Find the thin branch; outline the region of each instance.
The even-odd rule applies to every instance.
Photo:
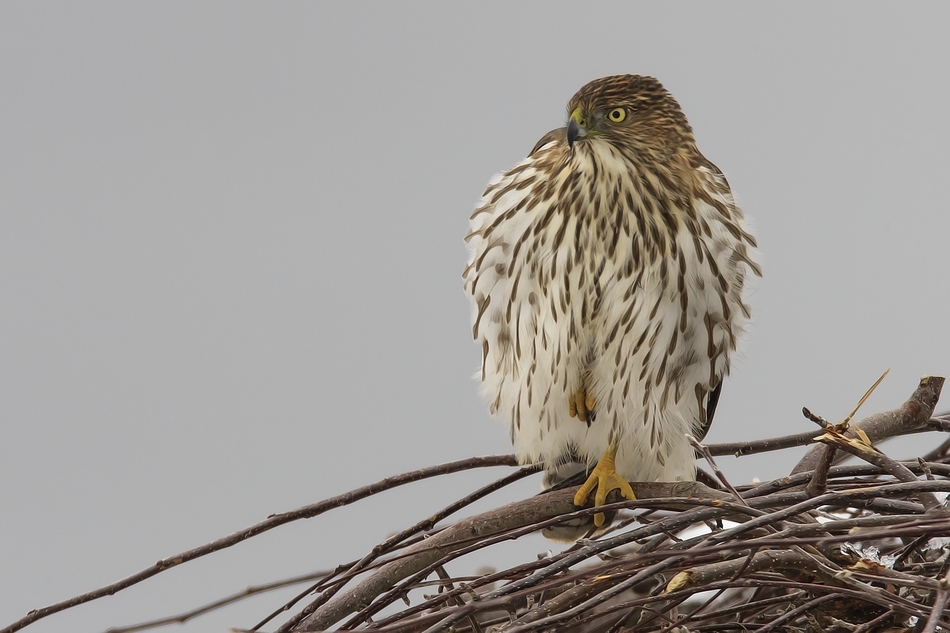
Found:
[[[950,600],[950,591],[945,587],[937,591],[933,606],[922,633],[935,633],[935,632],[949,600]],[[944,585],[946,585],[946,581],[944,578]]]
[[[352,566],[336,585],[323,591],[320,596],[278,629],[278,633],[290,630],[319,607],[327,602],[354,576],[367,569],[374,560],[411,536],[432,527],[438,522],[491,493],[540,470],[538,466],[527,466],[483,487],[455,502],[431,516],[390,537],[373,548],[369,554]],[[254,626],[255,631],[265,624],[266,620]]]
[[[766,550],[757,552],[749,556],[690,568],[675,575],[666,586],[666,592],[671,593],[692,586],[703,586],[734,577],[732,576],[745,565],[747,573],[792,569],[801,570],[833,581],[836,572],[812,564],[812,560],[799,551]]]
[[[786,623],[791,623],[797,618],[802,615],[826,602],[839,599],[839,596],[835,594],[826,594],[800,606],[784,614],[758,630],[757,633],[770,633]]]
[[[459,522],[411,548],[399,559],[385,565],[372,576],[309,615],[295,630],[308,631],[324,630],[334,623],[367,605],[379,594],[391,588],[399,581],[433,564],[473,539],[529,526],[540,528],[543,521],[560,518],[564,515],[581,516],[594,513],[593,509],[574,512],[573,498],[576,488],[539,495],[528,500],[519,501]],[[712,498],[729,497],[695,482],[678,482],[631,483],[639,500],[696,495],[707,495]]]
[[[724,456],[731,455],[737,457],[774,451],[808,445],[814,443],[815,431],[809,431],[775,438],[735,442],[712,444],[706,445],[712,456]]]
[[[278,631],[372,629],[378,633],[439,633],[451,629],[463,633],[502,629],[511,633],[587,631],[591,633],[619,633],[631,629],[716,631],[739,627],[768,631],[802,624],[827,629],[838,611],[854,631],[869,631],[891,619],[919,617],[918,630],[945,628],[949,589],[945,578],[950,565],[949,547],[942,538],[950,532],[950,517],[933,494],[950,492],[949,441],[921,458],[899,462],[871,446],[891,436],[930,431],[950,432],[950,414],[932,415],[943,378],[924,378],[909,401],[894,411],[835,426],[805,409],[804,414],[825,430],[753,442],[695,447],[728,491],[715,490],[696,482],[632,483],[637,500],[622,500],[615,495],[599,508],[575,508],[571,481],[552,491],[436,529],[443,519],[491,491],[539,469],[526,467],[482,488],[379,543],[360,560],[338,567],[266,619],[297,609]],[[515,567],[475,577],[449,573],[459,557],[563,523],[590,520],[596,511],[618,514],[614,527],[587,535],[570,548]],[[733,486],[718,468],[713,455],[747,454],[816,442],[823,442],[813,467],[755,486]],[[402,483],[461,469],[457,463],[404,475],[289,513],[272,516],[260,524],[168,560],[165,569],[228,546],[286,522],[315,515]],[[180,615],[109,632],[131,633],[162,624],[182,621],[264,589],[253,588]],[[832,466],[844,452],[859,454],[867,463]],[[515,465],[513,456],[504,456],[475,465]],[[302,610],[296,603],[317,592]],[[896,561],[891,569],[882,563],[885,556]],[[294,579],[260,587],[287,586]],[[735,523],[723,529],[724,518]],[[820,605],[835,602],[833,610]]]
[[[340,594],[334,601],[322,606],[303,620],[295,630],[306,631],[319,631],[327,629],[330,625],[368,605],[373,598],[394,585],[398,581],[438,561],[451,551],[460,547],[472,537],[485,536],[509,529],[514,525],[521,526],[537,522],[539,513],[543,516],[555,516],[571,510],[565,495],[547,495],[543,507],[529,506],[520,502],[512,503],[490,512],[460,522],[407,550],[406,556],[385,565],[374,574],[356,586]]]
[[[855,628],[851,633],[867,633],[878,630],[877,627],[888,619],[892,618],[896,615],[894,611],[888,610],[877,617]]]
[[[338,496],[285,513],[272,515],[265,520],[254,525],[212,542],[163,559],[140,571],[119,581],[46,607],[30,611],[26,616],[2,629],[0,633],[13,633],[38,620],[53,614],[118,592],[141,582],[157,574],[182,564],[229,547],[277,527],[297,520],[311,518],[330,510],[350,504],[365,498],[399,486],[433,477],[482,467],[513,466],[517,463],[513,455],[504,455],[472,458],[417,470],[384,479],[378,482],[351,491]]]
[[[939,445],[934,449],[922,456],[922,459],[927,462],[935,461],[946,456],[948,451],[950,448],[950,438],[947,438]]]
[[[870,416],[855,424],[851,424],[849,429],[844,433],[848,437],[858,437],[858,433],[862,432],[875,444],[885,439],[915,431],[928,425],[940,395],[944,381],[943,377],[924,376],[910,398],[898,409]],[[815,469],[820,460],[821,447],[815,447],[808,452],[792,470],[792,474]]]
[[[219,599],[197,608],[175,615],[144,622],[128,626],[109,628],[105,633],[133,633],[172,624],[183,624],[198,616],[203,615],[240,601],[251,596],[326,577],[333,572],[321,571],[256,586],[251,586],[229,596]]]
[[[825,446],[823,451],[821,451],[819,461],[808,484],[805,487],[805,492],[811,496],[816,496],[824,493],[827,485],[827,476],[834,461],[837,453],[836,448],[832,446]]]
[[[765,525],[772,525],[790,517],[836,501],[853,504],[860,499],[873,499],[892,490],[950,490],[950,481],[916,481],[908,483],[892,484],[875,488],[830,492],[816,498],[806,499],[804,492],[795,494],[804,501],[786,508],[782,495],[755,498],[755,505],[779,505],[781,509],[767,514],[725,501],[731,496],[694,482],[654,483],[632,483],[638,499],[602,506],[595,510],[606,511],[628,507],[647,507],[655,503],[680,509],[694,505],[711,504],[708,508],[693,509],[604,541],[599,541],[561,557],[538,574],[483,596],[480,606],[454,610],[454,615],[439,625],[444,628],[465,618],[473,608],[482,608],[496,598],[507,596],[590,557],[626,544],[634,540],[705,520],[744,511],[753,512],[757,518],[717,534],[716,544],[722,546],[727,537]],[[520,527],[527,531],[539,530],[546,522],[592,514],[595,508],[572,512],[574,488],[539,495],[460,522],[407,551],[402,558],[382,567],[372,576],[316,611],[295,630],[306,631],[324,630],[371,601],[382,592],[392,588],[398,581],[437,563],[444,564],[445,556],[472,540],[492,534],[508,534],[504,538],[513,538],[518,535],[507,531]],[[940,518],[939,529],[948,530],[950,519]],[[678,500],[669,500],[670,492],[688,493]],[[762,545],[780,545],[783,541],[778,539]],[[888,534],[898,534],[896,530],[889,528]]]
[[[749,505],[728,480],[716,463],[708,447],[702,444],[694,437],[690,434],[686,434],[687,439],[696,451],[704,457],[716,476],[722,484],[733,496],[736,501],[745,505]]]
[[[830,428],[818,439],[822,442],[858,457],[881,468],[901,481],[908,482],[914,482],[918,479],[908,468],[857,438],[851,438],[837,432]],[[940,501],[930,492],[922,492],[918,495],[921,502],[928,511],[941,507]]]

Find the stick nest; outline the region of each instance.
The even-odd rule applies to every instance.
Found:
[[[950,440],[938,441],[930,452],[911,461],[894,460],[876,447],[884,439],[914,433],[950,433],[950,414],[933,415],[945,379],[926,376],[901,407],[854,422],[851,416],[834,425],[803,409],[820,428],[797,435],[731,444],[693,445],[709,473],[696,482],[632,483],[637,500],[615,500],[599,508],[613,520],[597,533],[593,527],[594,508],[577,509],[571,501],[577,488],[572,482],[521,501],[451,523],[444,520],[481,498],[539,469],[523,467],[378,544],[360,560],[341,564],[335,569],[254,587],[179,615],[109,630],[113,633],[129,633],[182,622],[266,590],[307,583],[304,589],[253,627],[233,631],[300,631],[355,630],[389,633],[576,631],[580,632],[819,631],[931,633],[950,630],[950,506]],[[42,618],[124,589],[165,571],[293,521],[309,518],[399,485],[476,467],[516,466],[513,455],[471,459],[413,471],[266,520],[215,541],[162,560],[118,582],[32,612],[0,632],[12,633]],[[502,570],[484,570],[476,576],[452,577],[459,557],[540,531],[571,542],[540,557]],[[733,486],[716,466],[716,456],[750,454],[813,444],[789,476],[747,486]],[[859,459],[842,466],[849,454]]]
[[[806,410],[805,415],[823,428],[806,435],[818,443],[787,478],[734,488],[716,467],[714,455],[751,453],[795,443],[789,437],[737,445],[695,446],[714,474],[704,482],[634,483],[637,501],[620,500],[605,507],[615,514],[610,528],[592,534],[592,509],[577,510],[571,502],[576,486],[548,492],[427,533],[424,541],[400,534],[401,542],[384,544],[385,557],[374,556],[326,577],[315,588],[319,597],[279,630],[312,631],[340,628],[395,633],[454,631],[525,633],[532,631],[848,631],[949,630],[950,511],[941,500],[950,489],[950,465],[946,442],[927,455],[907,463],[891,459],[873,445],[887,437],[926,430],[947,430],[947,416],[931,417],[943,380],[927,377],[901,408],[862,420],[831,425]],[[453,578],[447,571],[459,556],[540,530],[553,535],[580,535],[573,545],[543,558],[475,577]],[[373,568],[361,582],[342,588],[353,572]],[[847,454],[858,456],[863,464],[835,466]]]

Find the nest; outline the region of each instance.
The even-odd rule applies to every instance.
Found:
[[[362,559],[340,565],[334,570],[254,588],[191,612],[111,631],[128,633],[188,619],[252,594],[296,583],[309,583],[298,595],[248,631],[361,630],[386,633],[577,631],[582,632],[649,631],[846,631],[854,633],[881,631],[950,632],[950,509],[944,500],[950,491],[950,439],[912,461],[895,461],[874,446],[886,438],[913,433],[950,431],[950,414],[933,415],[944,379],[926,376],[908,401],[896,410],[833,425],[805,410],[804,414],[822,428],[809,433],[744,443],[694,446],[711,472],[703,482],[633,483],[636,501],[617,500],[597,509],[613,517],[609,528],[593,531],[593,508],[578,509],[571,503],[577,487],[570,485],[441,527],[445,518],[504,486],[538,471],[533,467],[521,468],[380,543]],[[424,478],[477,467],[515,464],[512,455],[466,460],[401,475],[293,512],[273,516],[258,525],[162,561],[123,581],[39,611],[0,632],[13,631],[39,618],[140,582],[164,569],[219,550],[290,521],[313,516],[389,488]],[[539,531],[576,537],[564,550],[502,570],[488,570],[475,577],[454,577],[448,572],[458,557]],[[715,457],[776,450],[815,443],[789,476],[748,486],[733,486],[716,466]],[[860,459],[852,465],[839,465],[850,454]]]

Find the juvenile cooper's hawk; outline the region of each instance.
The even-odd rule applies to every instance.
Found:
[[[546,134],[524,161],[492,179],[471,217],[468,237],[471,257],[464,272],[465,289],[473,301],[473,335],[482,348],[481,379],[493,413],[506,419],[521,463],[542,463],[549,472],[568,462],[585,462],[594,470],[574,501],[582,506],[596,487],[595,505],[602,505],[609,491],[618,487],[626,498],[635,498],[627,481],[695,479],[694,452],[685,435],[705,436],[738,338],[751,313],[742,296],[747,273],[761,274],[752,256],[755,245],[721,171],[698,152],[690,126],[675,99],[652,77],[624,75],[597,79],[582,87],[569,102],[567,126]]]

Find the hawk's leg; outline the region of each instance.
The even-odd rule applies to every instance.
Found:
[[[615,466],[616,446],[612,443],[591,473],[584,485],[579,489],[574,498],[574,505],[581,507],[585,505],[592,491],[596,488],[594,507],[605,505],[607,494],[612,490],[619,489],[624,498],[632,500],[636,499],[632,488],[628,482],[617,474]],[[595,527],[600,527],[604,524],[605,518],[603,513],[594,514]]]
[[[569,413],[571,417],[575,417],[580,421],[585,422],[589,425],[595,418],[595,402],[592,395],[587,391],[585,387],[581,387],[569,397]]]

